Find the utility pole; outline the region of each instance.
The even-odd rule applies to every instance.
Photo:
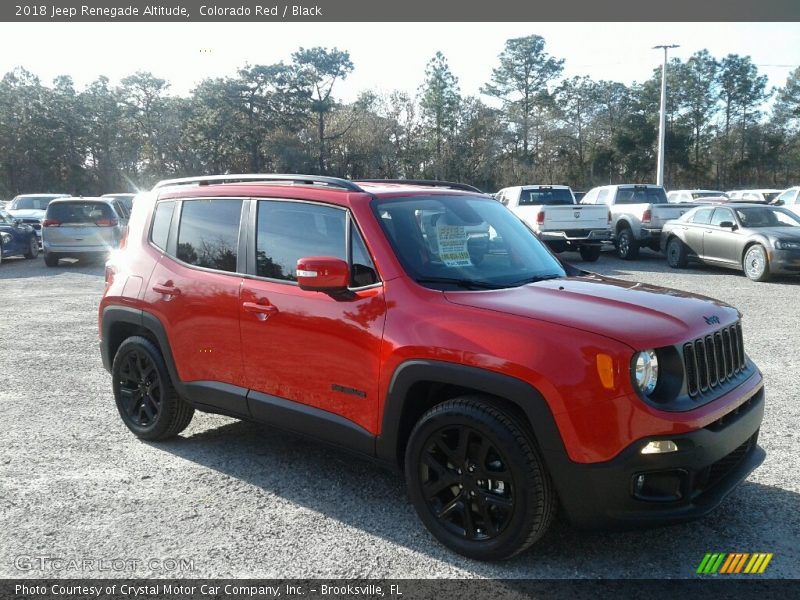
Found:
[[[667,50],[671,48],[676,48],[680,45],[670,44],[672,45],[658,45],[653,47],[653,49],[664,49],[664,60],[662,70],[662,79],[660,105],[660,119],[658,149],[657,168],[657,179],[656,184],[660,186],[664,186],[664,158],[665,146],[666,124],[666,81],[667,59]]]

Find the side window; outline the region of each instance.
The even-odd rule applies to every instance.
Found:
[[[705,208],[699,210],[695,212],[691,220],[691,222],[699,224],[708,224],[710,221],[712,213],[714,209],[712,208]]]
[[[376,270],[360,234],[352,222],[351,223],[351,286],[354,287],[360,287],[374,284],[379,281]]]
[[[168,235],[172,218],[175,202],[173,201],[160,202],[156,205],[151,233],[151,240],[153,244],[162,250],[166,251],[167,247]]]
[[[296,281],[296,263],[299,258],[314,256],[328,256],[346,260],[345,227],[346,211],[334,207],[307,203],[262,200],[258,202],[256,241],[256,272],[258,276],[289,281]]]
[[[197,266],[231,272],[236,272],[239,229],[242,201],[238,199],[218,199],[204,200],[188,200],[183,202],[177,244],[177,258],[186,263]]]
[[[736,223],[735,222],[732,211],[726,208],[716,208],[711,219],[710,225],[718,226],[723,222],[727,221]]]
[[[608,204],[610,199],[609,189],[601,189],[597,195],[596,204]]]

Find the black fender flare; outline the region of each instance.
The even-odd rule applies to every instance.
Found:
[[[407,396],[413,384],[426,381],[468,388],[500,398],[514,405],[525,414],[533,432],[537,444],[549,469],[556,469],[560,460],[568,460],[564,444],[548,404],[540,392],[529,383],[514,377],[476,367],[436,360],[409,360],[399,365],[392,375],[385,400],[380,433],[376,440],[376,456],[381,460],[397,464],[401,461],[403,415],[409,403],[415,400]]]

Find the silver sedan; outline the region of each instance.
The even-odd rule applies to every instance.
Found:
[[[747,277],[755,281],[767,281],[772,274],[800,274],[800,217],[784,208],[753,204],[699,206],[689,211],[679,219],[667,222],[662,230],[661,249],[665,252],[669,265],[674,268],[683,268],[691,261],[743,270]]]

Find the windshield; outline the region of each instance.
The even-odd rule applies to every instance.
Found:
[[[700,192],[692,192],[692,198],[694,199],[710,197],[719,197],[724,196],[724,192],[706,191],[702,191]]]
[[[10,208],[13,210],[45,210],[49,204],[55,197],[53,196],[25,196],[23,197],[18,197],[13,200]]]
[[[654,204],[668,203],[666,193],[662,187],[656,187],[636,186],[634,187],[620,187],[617,192],[615,204],[643,204],[647,203]]]
[[[565,270],[536,237],[515,215],[502,205],[490,199],[466,196],[420,196],[401,199],[377,200],[372,203],[373,210],[402,265],[409,275],[423,285],[437,289],[490,289],[512,287],[543,279],[566,276]]]
[[[786,226],[791,227],[800,227],[800,219],[791,212],[771,207],[750,207],[746,208],[735,208],[735,212],[743,227],[749,228],[772,227]]]
[[[523,189],[520,194],[519,205],[570,205],[574,204],[573,197],[570,190],[561,188],[556,189],[544,187],[541,188]]]
[[[763,196],[766,202],[768,203],[775,199],[781,192],[763,192]]]

